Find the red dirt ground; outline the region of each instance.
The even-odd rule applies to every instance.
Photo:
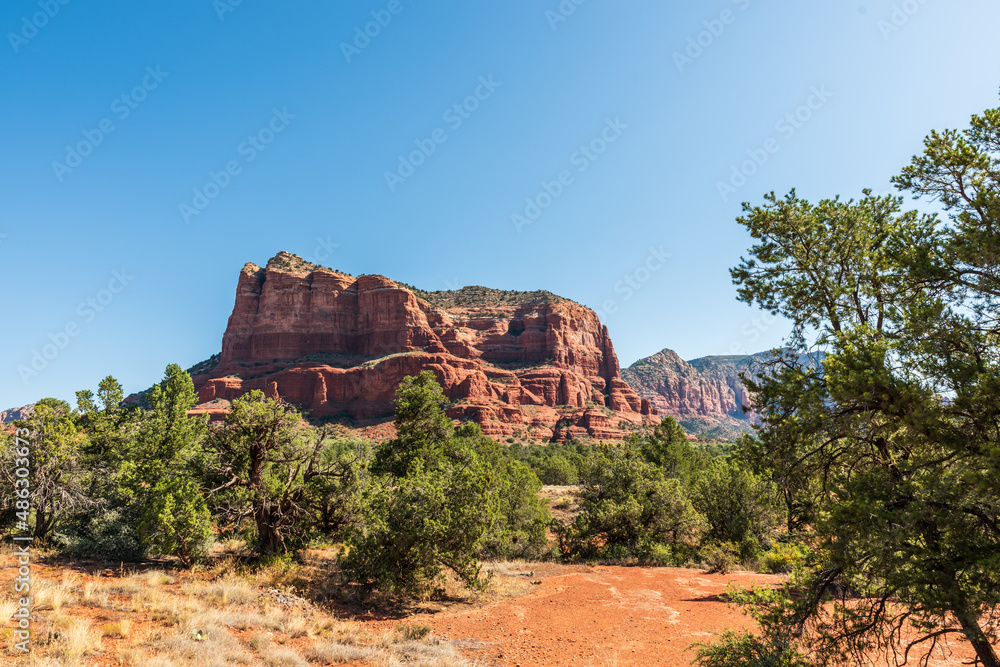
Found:
[[[513,665],[545,667],[555,665],[690,665],[695,651],[686,649],[694,642],[710,640],[713,633],[729,628],[751,627],[752,621],[720,599],[730,581],[744,586],[777,584],[779,576],[744,573],[713,575],[690,569],[598,566],[546,577],[527,595],[506,599],[484,608],[412,616],[407,622],[431,625],[436,633],[466,649],[469,655],[488,665]]]
[[[508,563],[496,565],[496,602],[458,602],[409,614],[371,614],[374,610],[327,608],[337,617],[352,617],[375,632],[394,628],[400,623],[430,625],[437,636],[453,643],[480,667],[515,665],[524,667],[577,666],[689,666],[694,658],[693,642],[710,642],[715,634],[727,629],[752,628],[753,622],[720,598],[729,584],[770,586],[782,582],[781,576],[742,572],[719,575],[692,569],[570,565],[547,563]],[[123,613],[75,606],[71,613],[93,619],[98,626],[122,618]],[[114,657],[119,641],[105,637],[102,655],[86,659],[87,666],[119,664]],[[71,568],[84,580],[113,580],[119,573],[79,564]],[[957,643],[955,656],[934,658],[929,667],[955,667],[970,656],[967,646]],[[34,574],[46,579],[59,580],[66,563],[40,564]],[[153,625],[145,613],[129,613],[138,630]],[[167,590],[179,589],[181,583],[163,586]],[[297,647],[300,641],[288,641],[288,646]],[[237,633],[243,641],[249,632]]]
[[[589,666],[654,666],[686,667],[691,664],[696,651],[689,648],[694,642],[708,642],[725,629],[753,628],[753,621],[720,599],[730,582],[742,586],[779,584],[781,576],[741,572],[719,575],[691,569],[602,566],[542,566],[547,571],[529,578],[542,581],[524,596],[506,598],[490,605],[411,616],[404,621],[431,625],[438,636],[452,641],[480,665],[496,666],[547,667],[558,665]],[[970,657],[967,646],[953,644],[955,655],[937,655],[928,663],[930,667],[957,667]],[[375,620],[368,626],[390,625]]]

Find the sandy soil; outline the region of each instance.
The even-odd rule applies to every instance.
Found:
[[[690,665],[694,658],[693,643],[712,641],[714,635],[728,629],[753,628],[753,621],[724,601],[724,594],[730,582],[744,587],[775,585],[783,581],[781,576],[742,572],[719,575],[691,569],[602,566],[536,565],[540,572],[504,572],[505,577],[527,575],[527,581],[539,582],[522,595],[511,589],[510,596],[491,604],[458,610],[453,608],[430,614],[413,614],[403,621],[431,625],[437,635],[450,640],[479,665],[497,666],[546,667],[558,665],[591,666],[660,665],[678,667]],[[929,667],[959,667],[972,656],[967,644],[952,642],[953,653],[940,651],[927,663]],[[373,630],[388,623],[368,621]]]
[[[554,568],[551,575],[534,574],[539,583],[523,596],[505,599],[483,608],[411,616],[407,621],[430,624],[438,635],[450,639],[483,664],[533,666],[568,665],[689,665],[695,653],[687,648],[694,642],[710,640],[712,634],[727,628],[751,627],[751,620],[719,599],[729,583],[769,585],[780,582],[779,576],[744,573],[713,575],[690,569],[598,566],[574,568]]]

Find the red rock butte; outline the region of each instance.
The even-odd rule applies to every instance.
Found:
[[[497,437],[519,434],[535,438],[560,440],[586,435],[601,439],[622,438],[635,428],[656,422],[654,409],[623,380],[608,331],[591,309],[547,292],[511,292],[472,286],[449,292],[422,292],[376,274],[354,277],[309,263],[283,251],[271,259],[265,268],[247,263],[240,273],[235,305],[226,330],[218,363],[209,370],[203,365],[193,374],[201,405],[195,411],[222,414],[227,402],[255,388],[306,410],[312,418],[343,417],[366,420],[390,417],[395,390],[404,377],[431,370],[450,402],[447,412],[451,418],[475,420],[486,434]]]

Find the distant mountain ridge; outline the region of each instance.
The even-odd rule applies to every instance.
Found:
[[[13,408],[0,412],[0,423],[6,423],[26,419],[31,413],[35,405],[31,404],[17,408]]]
[[[687,432],[705,438],[731,441],[744,433],[752,432],[753,414],[744,412],[743,406],[750,403],[749,396],[738,374],[749,370],[753,361],[768,354],[711,356],[685,361],[674,350],[664,349],[658,353],[639,360],[622,370],[622,378],[661,415],[673,416]]]

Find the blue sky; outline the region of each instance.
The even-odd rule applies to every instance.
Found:
[[[742,201],[759,202],[766,191],[797,188],[804,197],[857,196],[864,186],[883,192],[931,128],[964,127],[970,115],[998,105],[1000,5],[986,0],[771,3],[749,0],[680,3],[592,0],[484,2],[187,0],[164,3],[9,0],[0,9],[0,82],[5,149],[0,152],[0,269],[6,289],[0,409],[51,395],[67,398],[112,373],[132,392],[151,385],[170,361],[189,366],[219,351],[241,266],[287,250],[353,274],[379,273],[431,290],[476,284],[508,289],[547,289],[599,310],[624,365],[670,346],[685,358],[763,349],[780,343],[788,328],[736,302],[728,273],[750,242],[736,222]],[[35,352],[50,354],[27,376]]]

